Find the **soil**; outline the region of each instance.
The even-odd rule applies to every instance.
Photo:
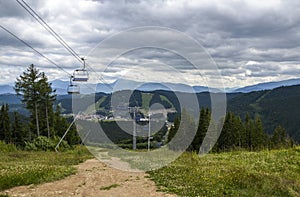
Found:
[[[1,192],[11,197],[16,196],[32,197],[51,196],[82,196],[113,197],[118,196],[127,197],[136,197],[141,196],[146,197],[170,197],[176,195],[159,192],[158,193],[157,188],[153,182],[147,178],[147,174],[143,172],[131,172],[118,170],[107,165],[95,159],[91,159],[84,162],[77,166],[77,173],[64,179],[53,182],[36,185],[22,186],[17,187]]]

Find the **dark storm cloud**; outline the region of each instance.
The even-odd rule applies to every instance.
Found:
[[[215,1],[211,0],[203,1],[140,1],[136,0],[118,1],[50,1],[28,1],[27,3],[33,7],[78,53],[85,55],[100,42],[120,31],[141,26],[161,26],[175,29],[182,32],[191,37],[204,46],[216,63],[224,76],[228,77],[228,84],[236,86],[241,84],[232,84],[232,81],[239,83],[236,79],[242,80],[243,77],[252,76],[256,79],[251,78],[239,82],[244,83],[251,83],[262,82],[257,78],[282,80],[282,76],[297,77],[298,72],[292,72],[300,62],[300,2],[295,0],[281,1],[277,0],[267,1]],[[32,46],[41,50],[67,68],[75,68],[73,58],[57,42],[14,1],[8,1],[0,0],[0,11],[1,25],[4,25],[22,38],[29,41]],[[113,67],[126,68],[126,65],[136,65],[153,60],[169,65],[174,65],[175,68],[184,72],[191,69],[189,62],[183,58],[169,51],[148,49],[138,51],[123,55]],[[7,56],[21,64],[17,59],[22,59],[28,63],[36,57],[19,52],[27,49],[0,29],[0,56]],[[152,35],[145,32],[144,39],[158,39],[163,35]],[[108,56],[115,50],[111,48],[101,52]],[[125,46],[128,42],[135,41],[126,39],[118,42]],[[47,68],[52,67],[40,59],[41,64]],[[184,51],[191,53],[192,49],[185,47]],[[213,77],[214,72],[206,72],[209,77]],[[121,74],[115,69],[116,76]],[[177,45],[183,44],[178,41]],[[7,54],[7,50],[12,51]]]

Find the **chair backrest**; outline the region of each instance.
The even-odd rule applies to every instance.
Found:
[[[80,94],[80,91],[79,86],[72,84],[71,83],[68,87],[68,91],[67,89],[68,94]]]
[[[89,78],[89,76],[87,70],[83,69],[76,69],[73,74],[73,81],[82,82],[87,82]]]

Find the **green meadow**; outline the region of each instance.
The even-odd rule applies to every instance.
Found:
[[[182,196],[293,196],[297,197],[300,196],[300,146],[296,148],[277,150],[254,152],[239,151],[205,155],[200,157],[194,153],[185,153],[175,161],[169,165],[158,170],[149,172],[150,178],[154,181],[161,191],[172,193]]]

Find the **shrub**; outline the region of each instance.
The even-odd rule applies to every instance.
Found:
[[[40,136],[36,138],[31,142],[25,142],[25,150],[32,151],[39,151],[37,150],[46,151],[54,151],[56,146],[58,143],[60,139],[60,138],[56,136],[52,138],[48,138],[44,136]],[[63,140],[59,147],[60,150],[66,150],[70,148],[69,144],[65,141]]]
[[[5,142],[1,141],[0,142],[0,152],[13,152],[17,150],[16,146],[13,144],[6,144]]]

